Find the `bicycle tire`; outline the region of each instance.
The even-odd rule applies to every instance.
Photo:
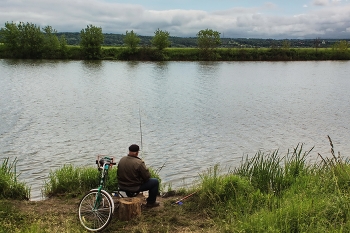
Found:
[[[103,192],[98,192],[98,190],[90,190],[81,200],[79,204],[78,213],[79,219],[84,228],[90,231],[100,231],[107,227],[111,220],[114,210],[114,203],[111,197]],[[96,207],[95,205],[98,196],[99,194],[101,199],[100,204]]]

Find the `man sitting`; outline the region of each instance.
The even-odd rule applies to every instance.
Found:
[[[156,198],[158,193],[159,187],[159,183],[158,179],[150,177],[149,171],[146,167],[145,163],[138,157],[139,149],[139,145],[133,144],[129,147],[129,151],[128,155],[121,158],[118,164],[117,174],[118,184],[120,189],[125,191],[132,192],[136,192],[149,191],[149,195],[147,199],[146,207],[154,207],[159,206],[159,202],[156,202]]]

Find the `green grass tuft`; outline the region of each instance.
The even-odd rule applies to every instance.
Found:
[[[21,200],[29,200],[30,194],[30,188],[23,182],[19,182],[18,180],[18,176],[16,172],[16,167],[17,159],[15,159],[11,162],[10,163],[9,158],[5,158],[0,168],[0,198],[18,199]]]
[[[85,193],[89,191],[90,189],[97,188],[99,185],[101,175],[99,170],[94,167],[78,167],[71,165],[65,165],[60,168],[50,172],[49,177],[44,183],[43,192],[44,196],[48,197],[55,196],[64,195],[68,195],[74,197]],[[108,171],[108,175],[104,189],[109,192],[116,190],[118,186],[117,175],[117,168],[118,167],[114,166]],[[158,178],[161,184],[161,180],[159,176],[153,169],[149,169],[152,177]]]

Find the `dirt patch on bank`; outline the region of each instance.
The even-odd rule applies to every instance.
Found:
[[[171,196],[169,197],[158,197],[157,199],[160,203],[160,207],[150,208],[142,208],[142,213],[140,217],[129,221],[119,221],[115,215],[111,222],[104,232],[192,232],[216,232],[214,223],[205,212],[190,206],[190,202],[186,202],[182,205],[174,205],[174,202],[183,196]],[[80,198],[52,197],[52,198],[40,201],[13,201],[14,207],[24,216],[31,220],[31,222],[39,222],[46,230],[42,232],[86,232],[80,224],[77,213]],[[116,202],[117,198],[113,198]]]

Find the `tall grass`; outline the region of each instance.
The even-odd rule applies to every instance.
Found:
[[[43,189],[43,195],[47,197],[63,195],[67,196],[77,196],[85,193],[91,189],[99,187],[101,174],[99,170],[95,167],[79,167],[71,165],[65,165],[60,168],[50,172],[48,179],[45,181]],[[116,190],[118,186],[117,175],[117,167],[113,166],[108,172],[108,176],[105,184],[104,189],[110,192]],[[152,177],[158,178],[161,184],[161,180],[158,173],[152,169],[149,169]]]
[[[249,179],[254,187],[265,193],[272,193],[279,194],[293,183],[297,177],[303,174],[307,174],[312,171],[306,163],[306,158],[313,148],[308,151],[304,152],[302,144],[298,144],[290,154],[289,150],[285,156],[279,156],[279,151],[276,150],[269,154],[266,154],[260,151],[252,158],[247,158],[241,165],[233,171],[236,174]]]
[[[60,195],[65,195],[76,196],[84,193],[93,188],[97,188],[99,184],[100,174],[97,168],[89,167],[78,167],[71,165],[64,165],[64,166],[54,171],[50,171],[48,179],[44,182],[43,192],[44,196],[48,197]],[[108,173],[112,175],[113,172],[112,169]]]
[[[224,215],[221,217],[227,218],[231,214],[235,216],[243,213],[248,214],[254,211],[252,208],[259,208],[261,203],[266,202],[261,200],[265,198],[259,190],[254,190],[253,186],[248,179],[235,174],[222,175],[217,164],[213,169],[208,169],[208,171],[201,176],[201,180],[200,191],[198,197],[198,205],[202,208],[208,208],[215,215]]]
[[[19,182],[18,180],[18,176],[16,171],[16,167],[17,159],[15,159],[11,162],[10,163],[9,158],[5,158],[2,163],[2,164],[0,168],[0,198],[18,199],[23,200],[29,200],[30,196],[30,188],[23,182]]]
[[[258,151],[253,158],[246,158],[237,168],[226,174],[221,173],[218,165],[201,175],[201,184],[199,195],[192,200],[200,207],[212,215],[223,232],[350,232],[350,166],[347,160],[335,155],[330,137],[332,157],[328,158],[322,158],[322,161],[312,165],[307,162],[307,158],[312,149],[305,152],[301,143],[295,149],[281,157],[278,151],[266,154]]]

